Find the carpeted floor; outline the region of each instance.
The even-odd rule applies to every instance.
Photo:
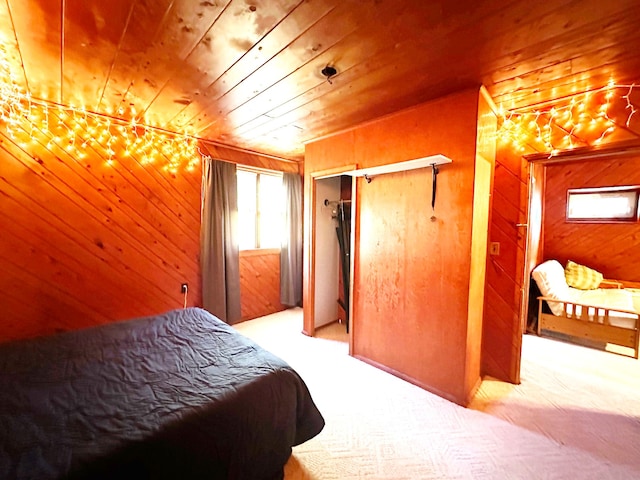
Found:
[[[329,327],[315,339],[301,335],[302,310],[294,309],[237,325],[238,330],[289,362],[303,377],[326,421],[325,429],[317,437],[295,448],[285,470],[286,480],[414,479],[640,479],[640,362],[634,359],[529,335],[524,337],[521,386],[506,384],[489,378],[485,380],[470,408],[465,409],[348,356],[348,347],[338,325]]]

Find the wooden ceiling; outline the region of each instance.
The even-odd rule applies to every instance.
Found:
[[[130,119],[135,116],[149,124],[180,132],[187,131],[216,142],[301,161],[305,142],[385,114],[468,87],[484,84],[496,102],[508,108],[520,108],[608,84],[640,82],[640,3],[636,0],[552,0],[541,2],[526,0],[439,0],[0,0],[0,38],[20,86],[34,97]],[[338,72],[329,82],[320,72],[329,64]]]

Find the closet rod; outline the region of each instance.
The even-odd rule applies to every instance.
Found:
[[[324,200],[324,205],[327,206],[331,205],[332,204],[337,204],[350,203],[353,201],[351,200],[343,200],[331,201],[327,199]]]

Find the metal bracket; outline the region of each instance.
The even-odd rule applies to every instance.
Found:
[[[431,203],[432,207],[432,210],[435,210],[436,195],[437,187],[437,176],[439,172],[439,170],[436,164],[432,164],[432,199]]]

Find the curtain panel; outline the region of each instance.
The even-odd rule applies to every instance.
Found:
[[[239,255],[237,224],[238,207],[237,194],[236,164],[214,160],[209,157],[203,157],[201,239],[201,259],[203,308],[229,324],[233,324],[241,319],[240,294]]]
[[[297,173],[283,173],[283,180],[285,203],[285,221],[280,259],[281,266],[280,286],[281,304],[289,306],[300,306],[302,302],[302,258],[303,254],[302,245],[302,178]]]

